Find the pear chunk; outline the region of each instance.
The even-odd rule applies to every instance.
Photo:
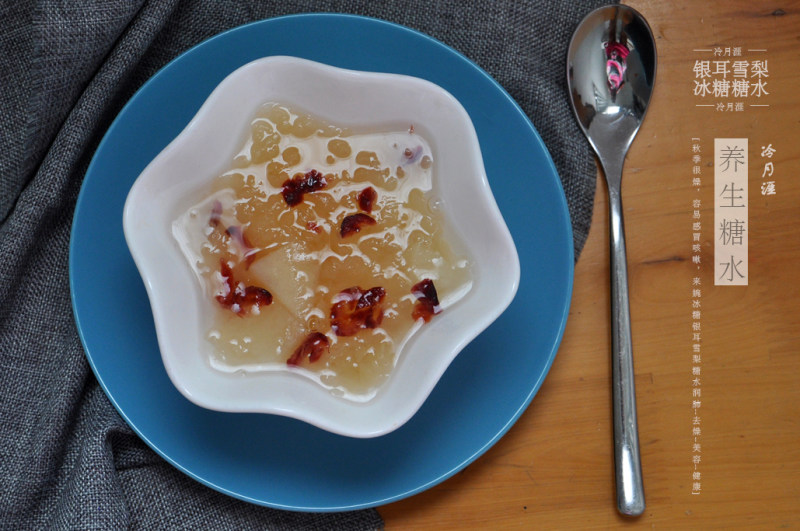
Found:
[[[249,268],[249,273],[263,286],[271,292],[275,300],[286,308],[292,316],[301,320],[305,320],[308,313],[314,306],[319,273],[319,263],[316,258],[303,252],[299,245],[287,244],[254,261]]]

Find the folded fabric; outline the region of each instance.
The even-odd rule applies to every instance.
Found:
[[[499,0],[495,2],[327,0],[270,1],[86,0],[76,3],[24,0],[0,6],[3,27],[0,31],[0,138],[3,148],[0,158],[0,387],[0,529],[148,528],[237,529],[374,529],[383,526],[377,510],[325,514],[288,512],[245,503],[199,484],[165,462],[134,434],[108,401],[88,367],[73,319],[69,293],[68,250],[72,215],[85,171],[103,134],[127,100],[156,71],[186,49],[222,31],[255,20],[304,11],[350,12],[384,19],[420,30],[455,48],[489,72],[520,104],[544,139],[562,179],[572,219],[576,257],[588,233],[594,194],[596,169],[587,144],[577,128],[568,105],[564,68],[567,43],[576,23],[600,1],[563,2]]]

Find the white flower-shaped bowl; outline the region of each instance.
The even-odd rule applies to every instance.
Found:
[[[260,59],[237,69],[220,83],[184,130],[146,168],[133,185],[126,201],[123,217],[125,238],[147,289],[163,362],[171,381],[185,397],[201,407],[228,412],[252,412],[290,416],[338,434],[355,437],[374,437],[396,430],[416,413],[456,355],[506,309],[517,291],[520,269],[516,249],[487,182],[477,136],[468,114],[455,98],[438,86],[421,79],[399,75],[345,70],[301,59],[283,56]],[[209,362],[212,346],[205,338],[213,309],[172,234],[172,224],[198,192],[207,188],[213,178],[228,169],[231,159],[241,146],[243,132],[259,107],[270,100],[299,107],[330,122],[358,129],[397,131],[412,125],[430,143],[434,156],[434,186],[447,222],[463,243],[472,262],[473,287],[466,296],[420,329],[404,347],[391,375],[371,400],[360,403],[336,396],[312,380],[289,371],[227,372],[214,369]]]

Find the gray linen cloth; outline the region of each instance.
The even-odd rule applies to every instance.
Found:
[[[139,439],[121,419],[99,387],[87,364],[72,316],[68,278],[68,248],[73,210],[86,168],[105,131],[127,100],[150,76],[184,50],[224,30],[255,20],[304,11],[350,12],[385,19],[423,31],[462,52],[498,80],[529,115],[547,145],[562,179],[572,218],[576,257],[589,230],[595,185],[595,164],[568,106],[564,76],[566,49],[570,34],[583,15],[601,2],[591,0],[558,2],[503,0],[493,2],[446,0],[378,2],[351,0],[219,1],[30,0],[0,3],[0,301],[0,529],[177,529],[376,529],[384,524],[376,510],[330,514],[298,513],[255,506],[226,496],[201,485],[167,464]]]

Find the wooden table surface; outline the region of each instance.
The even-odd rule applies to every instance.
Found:
[[[623,187],[640,437],[647,507],[641,518],[619,517],[615,507],[611,413],[608,238],[606,187],[599,178],[591,232],[576,267],[572,303],[565,335],[552,369],[532,404],[506,436],[477,461],[452,478],[416,496],[379,508],[388,529],[564,529],[621,527],[696,528],[775,528],[800,526],[800,312],[800,42],[800,2],[746,0],[675,1],[633,0],[626,2],[646,16],[657,39],[659,65],[656,87],[648,114],[628,156],[624,170]],[[714,138],[748,138],[749,149],[748,286],[715,286],[714,247],[724,237],[714,225]],[[766,61],[764,94],[733,98],[694,95],[697,61],[727,61]],[[700,249],[693,246],[696,199],[700,201]],[[693,144],[701,148],[701,175],[694,175]],[[762,195],[761,186],[772,180],[775,194]],[[760,156],[764,145],[775,149],[771,159]],[[772,176],[764,175],[766,162],[772,162]],[[748,69],[752,90],[758,78]]]

